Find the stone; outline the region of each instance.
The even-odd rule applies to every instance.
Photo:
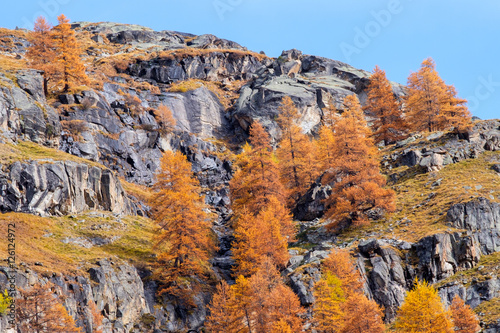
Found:
[[[492,202],[485,198],[480,198],[469,202],[456,204],[449,208],[445,219],[455,228],[468,230],[472,233],[474,240],[480,247],[481,253],[485,255],[500,251],[500,234],[498,230],[500,230],[500,204]]]
[[[41,164],[35,161],[28,163],[15,162],[8,167],[6,172],[0,172],[0,212],[24,212],[43,216],[79,213],[90,209],[97,210],[108,210],[125,214],[135,214],[133,202],[129,200],[118,179],[108,170],[103,170],[96,167],[89,168],[87,165],[69,161],[61,161]]]

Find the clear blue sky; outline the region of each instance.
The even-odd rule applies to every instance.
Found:
[[[344,61],[360,69],[371,70],[377,65],[386,70],[389,79],[405,84],[410,71],[417,71],[423,59],[433,57],[442,78],[449,84],[455,84],[460,96],[470,100],[469,106],[474,115],[484,119],[500,117],[500,0],[471,1],[467,0],[310,0],[151,0],[133,1],[119,0],[28,0],[24,1],[9,1],[3,4],[0,14],[0,26],[10,28],[27,26],[41,13],[54,23],[58,13],[64,13],[73,21],[108,21],[139,24],[158,30],[174,30],[199,34],[209,33],[235,41],[257,52],[263,50],[267,55],[277,57],[284,49],[297,48],[307,53]]]

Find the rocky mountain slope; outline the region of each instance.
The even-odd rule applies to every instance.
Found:
[[[329,105],[341,106],[340,102],[346,95],[355,94],[364,102],[370,73],[337,61],[301,53],[296,50],[285,51],[278,59],[251,52],[234,42],[207,35],[198,36],[170,31],[157,32],[144,27],[111,23],[73,23],[85,50],[84,58],[92,83],[73,93],[46,97],[43,93],[41,73],[28,68],[23,57],[27,44],[25,31],[0,30],[0,206],[3,231],[7,221],[19,223],[17,240],[26,248],[18,253],[17,287],[25,288],[38,282],[55,284],[69,312],[88,333],[93,331],[89,302],[95,302],[104,317],[104,332],[181,332],[202,327],[210,295],[200,294],[197,311],[186,311],[166,297],[155,297],[157,282],[151,279],[150,265],[155,255],[151,245],[154,225],[147,217],[148,186],[153,185],[162,150],[179,150],[187,156],[203,187],[206,200],[218,217],[213,226],[220,240],[220,249],[212,264],[218,277],[231,279],[231,230],[227,224],[231,211],[228,183],[232,176],[234,155],[246,138],[249,125],[256,120],[261,121],[275,142],[282,136],[275,120],[282,97],[290,96],[300,110],[303,131],[315,136],[323,114],[322,109]],[[500,120],[477,121],[469,132],[460,136],[450,133],[417,134],[393,146],[381,147],[383,158],[381,166],[397,196],[398,211],[384,218],[374,211],[372,226],[335,235],[325,233],[322,201],[329,193],[329,186],[318,179],[301,199],[293,212],[300,226],[298,241],[290,246],[291,260],[283,275],[306,307],[313,303],[312,286],[319,277],[319,264],[334,247],[349,248],[365,280],[365,292],[385,308],[386,322],[391,321],[416,277],[435,283],[443,300],[448,303],[458,293],[479,313],[486,333],[500,331],[498,256],[500,235]],[[153,111],[161,105],[169,106],[177,123],[174,133],[163,133]],[[404,95],[404,88],[394,82],[393,89],[396,96]],[[0,275],[0,285],[7,285],[5,266]],[[5,331],[6,320],[0,319],[0,330]]]

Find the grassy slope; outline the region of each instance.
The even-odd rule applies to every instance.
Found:
[[[341,240],[348,240],[355,237],[366,238],[371,234],[375,234],[379,237],[395,238],[415,242],[421,238],[438,232],[453,231],[446,223],[445,219],[447,210],[454,204],[462,202],[467,202],[479,197],[484,197],[492,201],[500,202],[500,178],[496,172],[492,170],[491,166],[500,160],[500,152],[486,152],[476,159],[465,160],[455,164],[448,165],[438,172],[424,173],[409,172],[407,177],[392,186],[397,195],[397,211],[384,219],[364,228],[353,230],[349,230],[341,235]],[[432,186],[438,179],[442,184],[438,186]]]
[[[95,211],[76,216],[54,217],[46,218],[20,213],[9,213],[0,215],[0,231],[1,235],[7,235],[7,224],[15,223],[16,262],[24,262],[37,271],[44,272],[68,273],[72,272],[81,273],[98,259],[113,257],[143,265],[148,263],[152,258],[152,249],[151,240],[155,232],[155,227],[153,222],[147,218],[127,216],[118,221],[111,213],[103,212],[104,217],[97,217]],[[112,243],[101,246],[94,246],[88,249],[71,243],[63,243],[65,239],[83,238],[90,239],[94,237],[107,238],[120,237]],[[0,247],[7,250],[7,237],[0,237]],[[33,266],[35,262],[43,263],[43,266]],[[7,257],[7,251],[3,251],[3,260]]]
[[[96,217],[92,211],[78,216],[72,216],[44,218],[22,213],[10,213],[0,215],[0,234],[7,235],[7,224],[16,223],[16,254],[18,263],[22,262],[32,265],[36,262],[41,262],[44,266],[32,266],[35,270],[43,272],[81,272],[85,270],[86,266],[100,258],[115,257],[125,260],[130,260],[137,264],[147,264],[152,258],[152,248],[151,241],[155,233],[155,227],[154,222],[147,218],[129,216],[122,218],[120,223],[110,212],[102,212],[106,217]],[[57,150],[26,141],[19,141],[15,144],[11,143],[0,144],[0,165],[8,165],[17,161],[37,160],[41,163],[50,163],[50,161],[72,161],[106,168],[102,165]],[[102,246],[94,246],[89,249],[73,244],[66,244],[61,241],[67,238],[82,238],[90,239],[96,237],[107,238],[118,237],[120,238],[111,244]],[[122,185],[127,192],[142,200],[147,200],[149,193],[148,188],[127,182],[122,179]],[[7,237],[0,237],[0,248],[7,249]],[[7,251],[3,251],[3,260],[7,257]],[[97,227],[101,224],[105,229]]]

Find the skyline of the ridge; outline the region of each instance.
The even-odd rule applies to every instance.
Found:
[[[295,48],[305,53],[343,61],[357,68],[371,71],[377,64],[386,71],[389,79],[404,84],[411,71],[417,71],[425,58],[431,57],[435,60],[438,72],[447,84],[454,84],[460,96],[469,100],[469,106],[473,114],[483,119],[500,118],[500,67],[497,60],[500,48],[495,38],[500,32],[500,3],[490,0],[472,4],[465,0],[443,0],[438,3],[430,0],[362,0],[335,2],[326,0],[306,1],[295,0],[266,2],[262,0],[186,0],[182,2],[163,0],[146,0],[141,2],[81,0],[29,0],[20,2],[7,2],[0,14],[0,26],[12,29],[17,27],[31,29],[33,20],[41,14],[55,25],[57,15],[64,13],[71,21],[112,22],[143,25],[156,30],[173,30],[197,34],[213,34],[236,42],[256,52],[263,51],[269,56],[276,57],[284,50]]]

